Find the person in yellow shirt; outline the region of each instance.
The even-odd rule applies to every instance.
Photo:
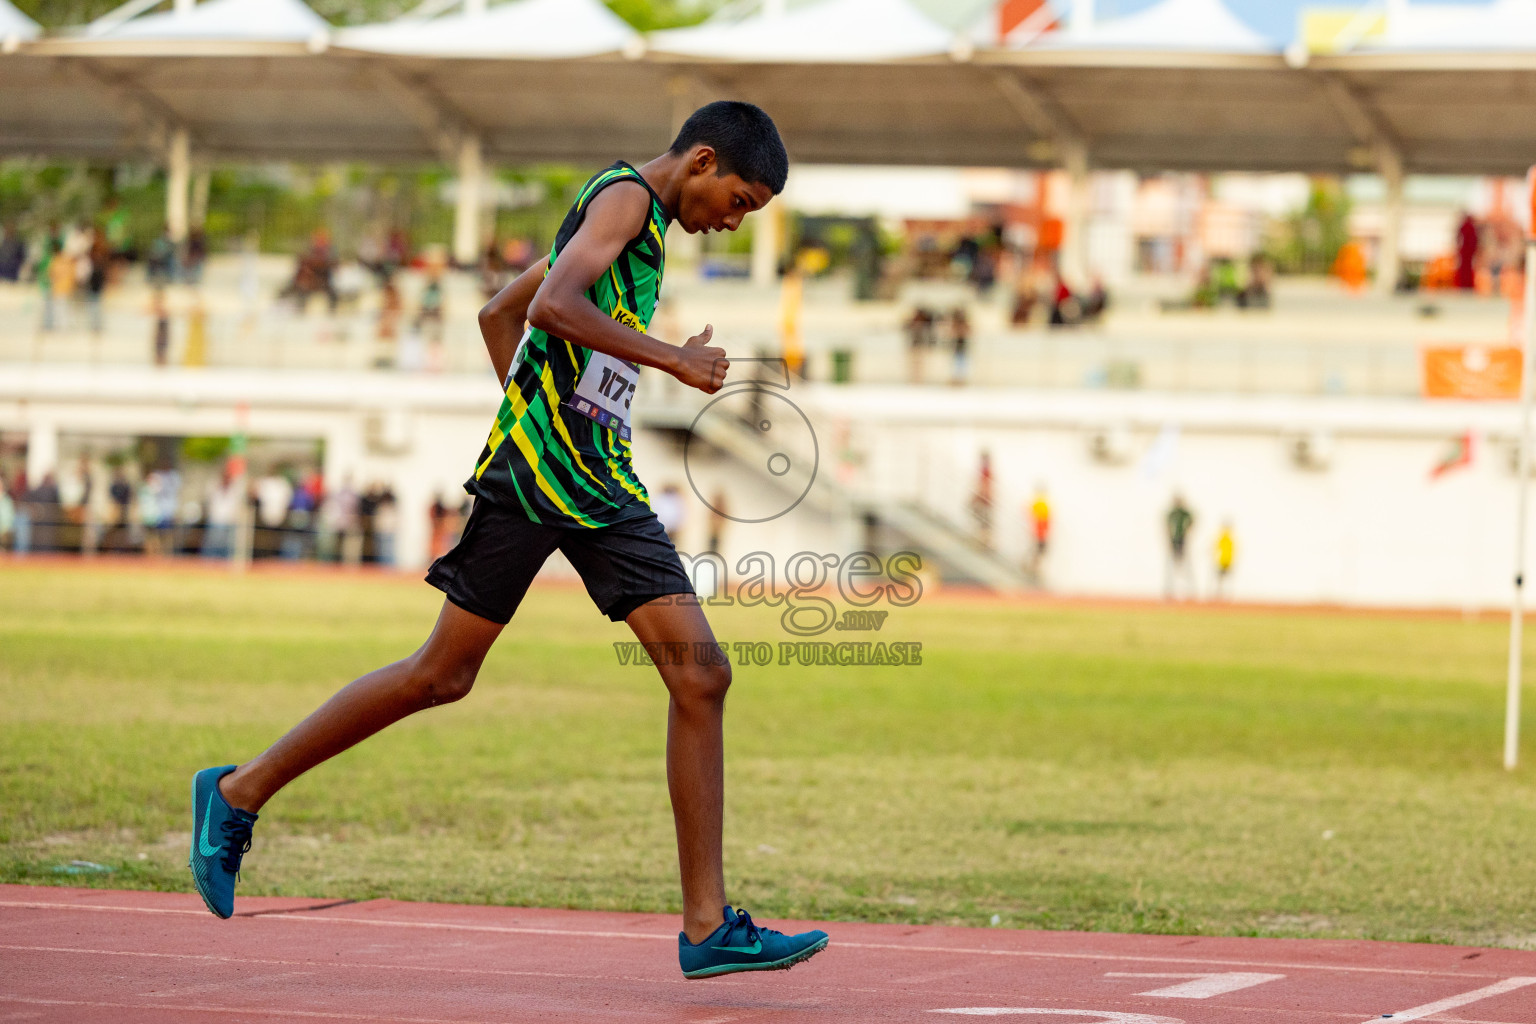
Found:
[[[1227,582],[1235,561],[1235,539],[1231,522],[1226,520],[1223,524],[1215,544],[1216,568],[1217,573],[1215,593],[1218,600],[1227,600]]]
[[[1027,569],[1027,573],[1035,586],[1044,589],[1043,570],[1043,563],[1048,547],[1051,524],[1051,508],[1043,485],[1037,487],[1034,499],[1029,508],[1034,545]]]

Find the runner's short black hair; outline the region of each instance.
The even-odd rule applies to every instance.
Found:
[[[776,195],[782,191],[787,180],[788,160],[786,151],[775,124],[765,111],[750,103],[735,101],[716,101],[698,109],[686,120],[670,148],[671,155],[683,155],[695,145],[708,145],[714,149],[720,173],[737,175],[747,182],[765,184]]]

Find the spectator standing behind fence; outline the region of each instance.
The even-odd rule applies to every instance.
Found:
[[[984,546],[990,547],[993,512],[993,476],[989,452],[984,450],[980,454],[976,480],[971,499],[970,510],[977,529],[979,538]]]
[[[13,550],[18,555],[25,555],[31,548],[31,508],[28,498],[29,485],[25,472],[18,472],[14,478],[10,490],[14,502],[13,523]]]
[[[135,546],[130,519],[133,491],[122,468],[118,466],[113,469],[108,495],[115,511],[115,517],[104,546],[116,545],[123,550]]]
[[[164,289],[156,287],[153,292],[151,301],[152,337],[152,357],[155,366],[168,366],[171,335],[170,315],[166,302]]]
[[[965,309],[961,307],[955,307],[950,314],[949,320],[953,357],[951,377],[950,383],[957,386],[965,384],[968,378],[968,352],[971,328]]]
[[[0,549],[11,548],[14,537],[16,510],[16,505],[6,481],[0,475]]]
[[[1165,581],[1165,594],[1168,599],[1174,599],[1178,585],[1182,585],[1186,598],[1194,597],[1194,583],[1187,557],[1187,541],[1195,520],[1193,513],[1186,506],[1181,496],[1176,494],[1166,515],[1167,538],[1169,547],[1167,569]]]
[[[1229,578],[1235,563],[1235,537],[1231,521],[1227,520],[1223,523],[1215,545],[1216,578],[1215,595],[1217,600],[1225,600],[1229,598]]]
[[[1044,563],[1048,548],[1052,517],[1052,511],[1044,485],[1036,487],[1034,498],[1028,509],[1033,541],[1033,550],[1027,566],[1027,574],[1034,586],[1044,590]]]
[[[384,484],[376,493],[372,525],[373,529],[375,557],[378,563],[388,566],[395,565],[395,540],[398,527],[398,507],[396,498],[391,488]]]
[[[27,249],[25,241],[21,238],[13,222],[6,222],[0,237],[0,280],[15,283],[20,281],[22,270],[26,263]]]
[[[219,478],[211,485],[207,499],[204,535],[201,554],[207,558],[230,558],[233,552],[235,529],[240,512],[243,496],[237,482],[226,465]]]

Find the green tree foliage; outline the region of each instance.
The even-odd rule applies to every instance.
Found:
[[[1305,207],[1288,215],[1274,226],[1266,243],[1265,252],[1280,273],[1328,273],[1341,247],[1349,240],[1348,225],[1350,202],[1338,179],[1314,179]]]

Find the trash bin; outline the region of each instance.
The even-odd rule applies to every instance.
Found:
[[[831,351],[831,379],[833,383],[842,384],[851,383],[853,378],[853,351],[846,349],[839,349]]]

